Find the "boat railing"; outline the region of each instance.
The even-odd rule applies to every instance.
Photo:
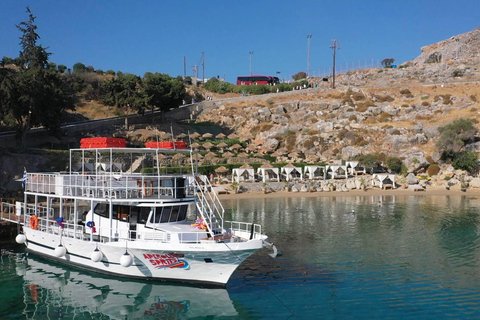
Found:
[[[160,199],[170,198],[175,199],[194,195],[194,186],[190,184],[188,176],[184,175],[155,175],[116,173],[82,174],[40,173],[29,173],[27,176],[26,191],[29,192],[63,196],[98,198],[135,199],[141,198]]]
[[[80,224],[76,224],[71,222],[62,222],[60,223],[53,219],[47,216],[39,216],[35,215],[37,218],[38,222],[37,226],[30,224],[30,220],[33,215],[27,214],[26,213],[24,224],[29,227],[45,233],[57,235],[64,237],[79,239],[85,239],[85,229],[84,225]]]
[[[234,221],[225,221],[225,227],[228,233],[247,239],[262,239],[262,226],[258,224]]]
[[[14,203],[0,202],[0,219],[3,220],[16,223],[22,223],[24,218],[21,203]]]

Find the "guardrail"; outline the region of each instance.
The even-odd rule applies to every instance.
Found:
[[[124,199],[135,198],[183,198],[189,195],[193,195],[193,190],[194,186],[189,185],[188,180],[185,175],[170,175],[154,176],[135,174],[114,173],[98,174],[72,174],[50,173],[27,173],[26,191],[39,193],[50,194],[61,196],[74,196],[83,197],[120,198]]]

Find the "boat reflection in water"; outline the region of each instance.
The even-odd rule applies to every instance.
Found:
[[[76,315],[76,319],[106,316],[110,319],[149,319],[166,318],[170,319],[183,318],[205,317],[211,315],[236,318],[238,314],[226,289],[212,289],[139,281],[119,280],[107,277],[100,277],[84,272],[47,262],[31,255],[21,254],[16,257],[16,273],[24,279],[24,314],[29,318],[60,318],[65,315]]]

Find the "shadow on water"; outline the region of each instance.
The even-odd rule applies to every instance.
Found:
[[[34,319],[70,318],[81,319],[161,319],[165,318],[172,319],[197,318],[201,319],[221,315],[225,318],[239,319],[239,315],[226,289],[210,289],[142,281],[120,280],[116,278],[105,276],[97,276],[38,258],[33,255],[24,253],[9,253],[5,251],[1,261],[2,265],[2,275],[0,279],[4,284],[8,282],[9,286],[2,286],[0,293],[2,304],[0,308],[0,318],[23,317]]]

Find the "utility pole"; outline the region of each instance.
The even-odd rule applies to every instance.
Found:
[[[184,55],[184,78],[186,78],[186,58]]]
[[[254,51],[250,51],[249,53],[250,57],[250,75],[252,75],[252,58]]]
[[[203,51],[202,53],[202,83],[204,83],[205,79],[205,56]]]
[[[312,34],[308,35],[307,34],[308,44],[308,59],[307,64],[308,62],[307,66],[308,64],[307,71],[307,78],[311,77],[310,76],[310,43],[312,36]]]
[[[337,46],[337,44],[338,40],[334,39],[332,39],[333,45],[329,46],[334,50],[333,53],[333,75],[332,88],[335,89],[335,75],[336,57],[336,50],[341,48]]]

